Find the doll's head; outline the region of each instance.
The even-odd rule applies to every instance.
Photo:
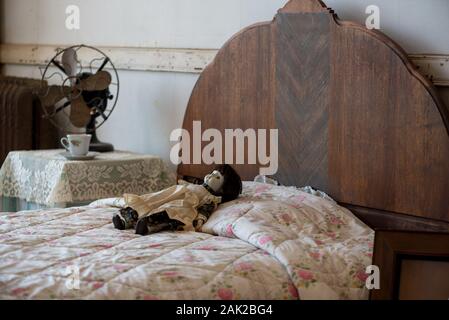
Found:
[[[222,197],[222,203],[231,201],[236,199],[241,194],[242,190],[242,182],[240,177],[234,169],[229,165],[221,165],[217,166],[213,172],[205,176],[204,183],[213,190],[216,195]]]

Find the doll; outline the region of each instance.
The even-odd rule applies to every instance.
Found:
[[[113,218],[113,223],[116,228],[122,230],[135,228],[136,234],[145,235],[163,231],[177,231],[181,230],[188,231],[199,230],[219,204],[234,200],[242,193],[242,183],[240,177],[230,165],[220,165],[213,172],[205,176],[204,180],[202,185],[192,184],[184,181],[179,184],[158,192],[140,196],[128,194],[124,195],[125,208],[121,209],[119,213],[115,214]]]

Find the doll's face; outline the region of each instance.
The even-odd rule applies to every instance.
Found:
[[[204,183],[208,185],[214,192],[218,192],[222,187],[224,182],[224,178],[222,174],[217,170],[216,170],[211,173],[205,176],[204,181]]]

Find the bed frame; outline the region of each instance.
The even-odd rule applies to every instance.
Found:
[[[449,232],[449,111],[443,104],[431,82],[418,72],[405,53],[396,43],[383,34],[354,23],[342,21],[319,0],[292,0],[278,12],[273,21],[254,25],[242,30],[226,43],[213,61],[202,73],[192,93],[185,116],[183,128],[192,133],[192,121],[201,120],[202,129],[215,128],[224,133],[224,129],[279,129],[279,169],[275,178],[284,185],[311,186],[326,192],[374,228]],[[178,174],[182,177],[202,177],[212,166],[180,164]],[[259,165],[236,165],[236,169],[244,179],[253,179],[259,170]]]

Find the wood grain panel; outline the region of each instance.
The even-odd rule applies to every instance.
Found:
[[[324,190],[341,203],[373,212],[413,216],[449,222],[449,109],[444,106],[433,85],[417,71],[403,50],[392,40],[381,33],[350,22],[341,21],[318,0],[291,0],[278,14],[272,22],[255,25],[237,34],[220,50],[215,60],[202,74],[192,94],[185,116],[184,127],[191,132],[193,120],[203,120],[203,129],[216,128],[223,132],[227,128],[279,128],[279,170],[276,176],[282,184],[299,186],[308,185]],[[181,165],[178,171],[180,175],[202,177],[211,167],[203,165]],[[252,179],[258,172],[258,165],[241,165],[236,168],[244,179]],[[441,230],[431,222],[430,229]]]
[[[270,23],[253,26],[241,32],[229,41],[218,54],[214,61],[201,76],[194,89],[187,110],[183,127],[191,133],[193,121],[202,120],[202,130],[213,128],[220,130],[223,136],[225,129],[269,129],[274,128],[274,94],[274,54],[272,46],[272,29]],[[194,177],[201,177],[210,170],[212,166],[198,165],[179,165],[178,174]],[[234,166],[244,179],[252,179],[259,171],[259,165]]]
[[[449,138],[440,113],[432,97],[420,81],[409,72],[399,56],[383,42],[372,37],[370,33],[354,28],[333,24],[332,32],[333,46],[331,105],[333,109],[330,125],[329,148],[329,172],[332,181],[329,191],[335,198],[342,202],[366,207],[430,217],[443,220],[449,213],[448,193],[449,185]]]
[[[276,18],[276,48],[277,52],[276,67],[276,123],[279,130],[279,171],[275,178],[287,185],[309,185],[322,190],[327,190],[328,184],[327,168],[328,164],[327,154],[329,107],[330,53],[330,22],[329,15],[301,14],[279,13]],[[300,175],[292,174],[298,169],[302,171]]]
[[[446,262],[442,261],[428,261],[407,259],[403,259],[401,265],[401,272],[399,284],[399,300],[449,300],[449,257]]]

